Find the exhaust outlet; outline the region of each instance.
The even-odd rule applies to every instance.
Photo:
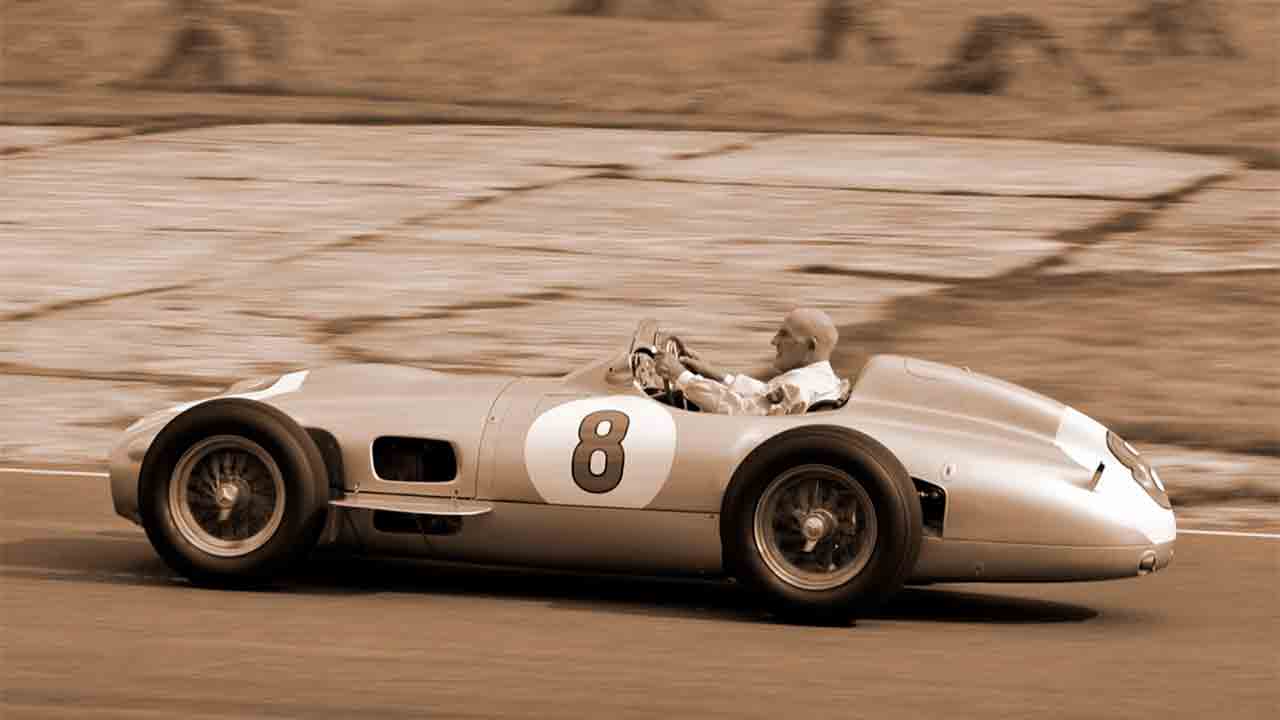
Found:
[[[1143,555],[1138,564],[1138,576],[1144,576],[1151,573],[1155,570],[1157,559],[1156,553],[1151,550],[1147,550]]]

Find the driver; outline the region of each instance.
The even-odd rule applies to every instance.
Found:
[[[743,374],[730,374],[686,348],[686,355],[678,358],[663,351],[656,356],[655,371],[706,412],[739,415],[778,415],[803,413],[810,405],[823,400],[835,400],[841,397],[842,382],[832,369],[829,358],[838,340],[838,331],[826,312],[813,308],[798,308],[787,314],[771,342],[776,349],[774,368],[780,373],[766,383]]]

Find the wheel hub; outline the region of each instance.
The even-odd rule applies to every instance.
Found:
[[[820,508],[811,511],[804,519],[801,526],[802,532],[806,540],[817,542],[831,535],[838,524],[834,514],[825,508]]]
[[[812,553],[821,542],[833,535],[838,526],[838,522],[834,514],[826,508],[814,508],[803,518],[800,524],[801,535],[805,540],[802,553]]]
[[[241,494],[241,490],[238,484],[234,482],[224,482],[219,485],[216,496],[216,502],[220,508],[227,509],[234,507]]]

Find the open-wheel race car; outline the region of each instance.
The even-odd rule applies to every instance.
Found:
[[[162,559],[197,584],[247,586],[280,578],[318,543],[447,560],[648,573],[682,573],[734,577],[783,614],[814,620],[853,616],[883,603],[905,584],[956,581],[1077,581],[1139,576],[1165,567],[1171,560],[1176,533],[1173,513],[1159,476],[1133,447],[1082,413],[1029,390],[964,369],[893,355],[872,356],[838,399],[785,416],[734,416],[700,412],[673,389],[640,381],[646,358],[681,344],[647,320],[620,352],[559,378],[483,377],[388,365],[346,365],[241,382],[216,397],[159,411],[132,424],[110,456],[110,483],[116,512],[142,526]]]

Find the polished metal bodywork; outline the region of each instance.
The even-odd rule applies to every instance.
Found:
[[[631,571],[712,574],[721,573],[720,505],[736,470],[750,452],[786,430],[809,425],[839,426],[871,436],[895,454],[913,478],[941,489],[946,501],[940,527],[926,533],[912,581],[1062,581],[1133,577],[1169,564],[1176,532],[1173,513],[1152,500],[1108,450],[1104,427],[1048,397],[963,369],[892,355],[875,356],[858,374],[849,401],[838,410],[779,417],[742,417],[684,411],[648,398],[634,386],[625,352],[556,379],[462,376],[398,366],[354,365],[304,371],[231,394],[276,406],[309,431],[324,431],[336,441],[342,467],[325,542],[442,559]],[[457,473],[447,482],[394,482],[377,476],[370,449],[380,435],[448,441],[457,459]],[[138,474],[148,446],[165,424],[190,406],[178,406],[144,418],[131,427],[110,457],[111,488],[117,513],[138,522]],[[584,443],[601,448],[605,462],[626,462],[616,489],[584,493],[571,461]],[[376,510],[459,518],[449,534],[383,532],[373,522]],[[609,437],[624,437],[611,450]]]

